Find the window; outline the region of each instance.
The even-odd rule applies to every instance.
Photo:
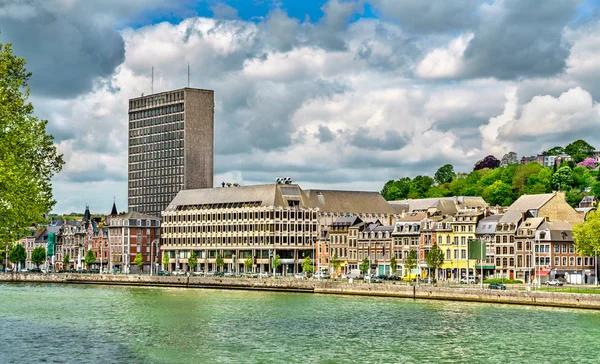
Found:
[[[562,257],[562,264],[563,266],[567,266],[567,257]]]
[[[463,249],[461,251],[461,259],[466,259],[466,251],[467,250]]]
[[[555,245],[554,248],[554,253],[559,253],[560,251],[560,245]]]
[[[575,245],[571,244],[569,246],[569,251],[570,253],[574,253],[575,251],[574,246]]]

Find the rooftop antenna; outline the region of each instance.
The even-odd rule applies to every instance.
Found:
[[[187,70],[188,70],[187,75],[188,76],[187,81],[188,81],[187,84],[188,89],[190,86],[190,65],[188,61],[188,65]]]
[[[154,72],[154,68],[152,65],[152,69],[151,84],[151,94],[153,94],[153,88]]]

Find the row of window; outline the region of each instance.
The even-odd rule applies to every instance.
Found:
[[[161,105],[167,103],[169,103],[184,100],[184,91],[178,91],[176,92],[170,92],[170,93],[147,96],[147,97],[129,101],[129,107],[130,109]]]
[[[176,104],[149,109],[132,112],[129,113],[129,121],[136,120],[147,118],[152,118],[157,116],[161,116],[169,114],[176,113],[184,112],[185,108],[183,103]]]
[[[186,222],[190,223],[207,222],[237,221],[258,220],[274,220],[282,219],[287,220],[317,220],[317,213],[309,211],[296,211],[292,210],[288,211],[270,210],[272,211],[257,211],[251,212],[247,211],[229,212],[206,212],[198,211],[195,213],[190,212],[186,214],[170,215],[165,215],[163,218],[164,223],[169,224],[169,223]]]
[[[278,231],[295,233],[310,232],[317,232],[317,224],[285,224],[247,224],[239,225],[235,224],[221,225],[198,225],[176,226],[164,225],[163,230],[164,234],[180,233],[185,234],[194,233],[225,233],[248,232],[280,232]]]
[[[163,134],[168,132],[179,131],[184,130],[184,121],[173,121],[175,122],[166,123],[161,125],[144,127],[142,128],[132,129],[133,123],[130,124],[129,137],[130,139],[145,136]]]
[[[175,196],[175,194],[161,194],[153,195],[147,194],[143,194],[139,197],[129,197],[129,206],[145,206],[145,209],[148,209],[148,204],[154,204],[159,203],[163,208],[171,202]],[[163,209],[158,209],[159,213]]]
[[[148,169],[136,172],[129,172],[129,180],[132,180],[144,178],[163,177],[179,175],[183,175],[183,166],[180,167],[164,168]]]
[[[144,161],[129,164],[129,170],[132,171],[144,170],[156,168],[172,167],[177,166],[183,166],[184,160],[183,156],[179,157],[164,158],[160,159],[156,158],[150,159],[150,155],[141,155],[139,159],[144,159]],[[133,158],[138,157],[137,155]]]
[[[218,237],[187,237],[183,238],[177,237],[161,237],[161,244],[165,244],[175,246],[229,246],[252,245],[263,246],[267,247],[277,245],[295,245],[312,246],[314,243],[314,237],[300,236],[285,236],[271,236],[248,238],[250,237],[226,237],[222,236]]]
[[[181,185],[182,188],[184,181],[182,175],[173,175],[175,176],[152,178],[145,178],[137,180],[130,181],[130,190],[137,188],[152,187],[156,186],[158,187],[168,185]]]
[[[141,153],[149,151],[159,149],[155,146],[149,144],[156,143],[173,140],[178,140],[183,139],[184,135],[184,131],[171,131],[166,133],[156,134],[148,136],[133,138],[129,138],[129,149],[130,153]],[[144,147],[133,148],[136,146],[142,146]]]
[[[162,185],[164,186],[154,187],[134,188],[129,188],[129,197],[138,197],[148,195],[166,195],[173,196],[181,190],[181,185]],[[130,187],[134,183],[130,182]]]

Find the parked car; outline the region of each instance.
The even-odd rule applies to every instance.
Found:
[[[325,272],[323,272],[322,271],[314,274],[313,277],[315,279],[329,279],[330,277],[330,275]]]
[[[232,272],[226,272],[222,275],[225,277],[234,277],[234,273]]]
[[[298,273],[294,274],[294,278],[297,279],[305,279],[307,278],[306,273],[302,272],[300,273]]]
[[[22,273],[28,273],[29,271],[30,270],[24,268],[19,271]]]
[[[372,275],[368,276],[368,275],[364,278],[366,282],[373,283],[381,283],[384,281],[378,276]]]
[[[461,284],[475,284],[479,282],[479,278],[478,277],[470,276],[469,275],[468,279],[465,277],[461,278],[460,281]]]
[[[424,278],[422,282],[425,283],[429,284],[433,284],[437,282],[435,278],[427,277],[425,278]]]
[[[394,274],[393,274],[389,276],[388,275],[388,280],[395,281],[399,281],[401,278],[398,276]]]
[[[545,284],[549,286],[563,286],[563,282],[562,282],[557,279],[551,279],[553,280],[546,281]]]
[[[177,271],[173,271],[172,274],[174,276],[185,276],[186,274],[187,273],[182,270],[175,270]]]
[[[171,274],[167,271],[161,270],[159,271],[158,271],[157,275],[160,276],[168,276]]]
[[[215,272],[214,276],[215,275],[217,277],[224,277],[224,272]]]
[[[42,270],[39,268],[33,268],[28,271],[31,273],[42,273]]]
[[[403,281],[410,282],[415,282],[419,276],[420,275],[412,274],[408,274],[402,278]]]
[[[258,274],[258,278],[267,278],[271,276],[272,275],[268,272],[263,272]]]
[[[507,288],[506,286],[500,283],[490,283],[488,287],[489,289],[500,290],[506,290]]]
[[[204,274],[204,272],[202,271],[195,271],[191,273],[192,275],[197,276],[203,276]]]

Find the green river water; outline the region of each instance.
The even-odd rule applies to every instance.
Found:
[[[476,363],[600,363],[600,312],[594,311],[438,301],[284,293],[214,290],[35,284],[0,284],[0,363],[207,363],[211,362],[250,363],[322,362],[435,363],[465,362]]]

